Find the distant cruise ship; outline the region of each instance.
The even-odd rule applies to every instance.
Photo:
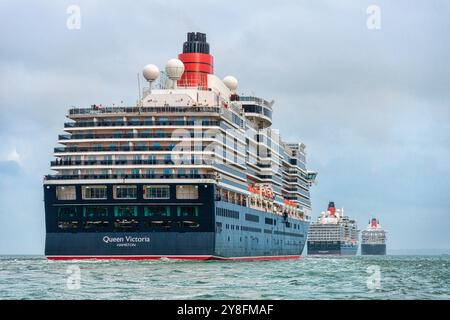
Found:
[[[156,259],[164,257],[178,259],[287,259],[300,257],[305,244],[311,215],[310,187],[318,173],[306,170],[305,144],[283,142],[276,130],[271,129],[273,104],[259,97],[236,94],[238,81],[230,75],[221,80],[213,72],[213,60],[204,33],[188,33],[183,52],[166,64],[165,72],[160,72],[156,65],[147,65],[142,74],[149,84],[135,107],[94,105],[89,108],[70,108],[67,117],[71,120],[64,125],[65,134],[59,136],[58,142],[64,146],[54,149],[55,160],[51,162],[51,168],[57,172],[44,178],[44,190],[46,222],[46,237],[45,254],[50,259]]]
[[[372,218],[367,227],[362,233],[361,254],[364,255],[386,255],[386,231],[380,226],[379,222],[376,218]]]
[[[315,223],[311,224],[308,236],[308,241],[307,245],[308,251],[308,255],[356,255],[358,247],[358,233],[356,221],[350,219],[344,215],[344,209],[336,210],[334,202],[330,202],[327,211],[322,213]]]

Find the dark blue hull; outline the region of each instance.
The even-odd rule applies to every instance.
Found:
[[[386,244],[361,244],[361,254],[364,255],[386,255]]]
[[[308,255],[357,255],[358,245],[347,244],[337,241],[336,242],[330,241],[318,241],[314,242],[308,242],[307,246],[308,250]]]
[[[287,218],[236,204],[222,201],[215,196],[213,184],[198,184],[199,196],[197,200],[181,200],[173,198],[161,200],[147,200],[138,194],[137,199],[119,200],[112,200],[112,186],[108,185],[108,200],[57,200],[55,196],[55,185],[44,186],[47,229],[45,255],[53,259],[100,258],[128,258],[132,259],[165,257],[187,259],[242,258],[276,258],[297,257],[301,255],[306,241],[309,223],[300,219]],[[117,225],[116,206],[132,206],[136,213],[132,219],[136,221],[131,229],[124,230]],[[102,207],[105,211],[102,218],[85,217],[86,208],[90,206]],[[164,216],[146,216],[145,207],[157,206],[167,208]],[[180,216],[180,208],[190,207],[196,215],[188,216]],[[72,217],[61,217],[60,212],[66,210],[74,207]],[[77,199],[81,198],[80,186],[77,186]],[[75,226],[68,229],[61,229],[61,225]],[[171,194],[175,194],[175,185],[171,185]]]

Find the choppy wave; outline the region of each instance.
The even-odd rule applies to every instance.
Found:
[[[249,262],[210,261],[206,262],[166,260],[147,261],[95,260],[65,261],[49,261],[43,257],[29,256],[1,256],[0,261],[0,299],[450,299],[450,256],[399,256],[371,257],[367,256],[322,258],[306,257],[293,261],[259,261]]]

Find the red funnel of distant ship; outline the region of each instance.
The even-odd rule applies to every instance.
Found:
[[[377,228],[377,226],[378,224],[376,219],[374,217],[371,221],[371,227],[373,228]]]
[[[336,210],[334,202],[329,202],[328,208],[327,211],[330,212],[330,215],[335,216]]]

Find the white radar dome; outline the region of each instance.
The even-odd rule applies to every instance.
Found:
[[[149,64],[145,66],[143,70],[143,74],[144,78],[148,81],[153,81],[157,79],[159,77],[160,73],[159,69],[156,65],[150,64]]]
[[[233,92],[235,92],[238,86],[238,81],[235,77],[231,76],[226,76],[223,80],[224,84]]]
[[[171,80],[180,80],[185,70],[183,62],[181,60],[174,58],[176,59],[171,59],[167,62],[165,67],[167,75]]]

